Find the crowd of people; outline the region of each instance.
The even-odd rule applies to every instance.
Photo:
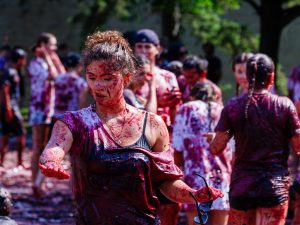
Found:
[[[151,224],[176,225],[178,214],[181,209],[185,212],[188,225],[208,223],[212,225],[252,225],[257,224],[284,225],[289,206],[289,194],[291,183],[296,192],[293,225],[300,224],[300,172],[293,181],[289,173],[288,160],[290,149],[300,155],[300,122],[298,118],[300,111],[300,71],[298,67],[293,69],[288,82],[289,98],[275,95],[273,87],[275,67],[269,56],[258,53],[243,52],[232,60],[232,71],[236,81],[236,94],[224,107],[222,97],[222,92],[218,85],[222,77],[222,62],[214,54],[214,46],[208,42],[202,46],[206,56],[190,55],[182,43],[173,43],[163,51],[158,35],[151,29],[142,29],[137,31],[123,34],[116,31],[95,32],[87,37],[82,54],[71,52],[61,55],[57,54],[57,39],[52,33],[41,33],[32,49],[33,59],[27,64],[27,52],[21,46],[11,49],[6,46],[1,49],[0,62],[0,112],[2,136],[0,148],[0,166],[4,166],[10,135],[16,136],[16,147],[19,167],[23,166],[22,154],[25,148],[26,132],[20,109],[24,105],[25,73],[30,81],[30,96],[28,123],[32,130],[32,156],[31,160],[32,182],[32,194],[36,197],[43,197],[43,181],[46,176],[61,179],[71,179],[76,209],[76,224]],[[66,171],[62,162],[66,154],[70,155],[72,171]]]

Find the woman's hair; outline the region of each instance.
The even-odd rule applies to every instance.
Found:
[[[55,35],[54,35],[50,33],[44,32],[40,34],[36,42],[36,46],[40,46],[42,44],[40,43],[44,43],[47,44],[49,41],[49,39],[54,38],[56,38]]]
[[[190,70],[195,69],[199,75],[206,71],[208,66],[208,61],[205,59],[199,57],[195,55],[191,55],[186,57],[183,63],[183,69]]]
[[[209,127],[209,132],[213,131],[212,130],[211,124],[212,124],[211,106],[211,102],[214,101],[214,92],[213,88],[211,84],[207,82],[197,82],[193,87],[190,92],[191,96],[195,98],[196,100],[200,100],[206,102],[208,107],[208,113]]]
[[[108,31],[102,32],[98,31],[87,37],[85,43],[85,47],[83,51],[83,64],[85,69],[93,60],[100,61],[105,61],[110,69],[114,71],[120,71],[123,75],[127,74],[131,74],[135,73],[137,64],[136,60],[130,47],[127,41],[123,37],[121,33],[117,31]]]
[[[249,85],[248,98],[248,99],[245,110],[245,114],[246,120],[248,117],[248,110],[253,94],[255,88],[261,89],[262,88],[266,88],[266,86],[265,82],[268,76],[270,76],[274,71],[274,64],[273,62],[267,55],[263,54],[256,54],[247,60],[246,72]]]
[[[246,63],[248,59],[254,55],[254,54],[249,52],[246,52],[242,53],[238,55],[233,59],[232,64],[232,71],[235,72],[235,65],[238,64]],[[240,95],[239,94],[239,85],[236,81],[236,96]]]
[[[149,59],[144,55],[138,55],[134,56],[136,57],[136,62],[138,67],[141,67],[145,65],[149,65],[150,63]]]

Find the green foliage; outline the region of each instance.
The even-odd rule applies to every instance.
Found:
[[[256,51],[258,48],[259,40],[258,35],[252,35],[247,26],[239,24],[240,23],[230,20],[226,19],[222,19],[220,15],[216,13],[212,10],[203,10],[197,15],[190,16],[185,17],[185,24],[191,24],[193,31],[194,35],[200,39],[203,43],[209,41],[218,46],[226,52],[233,56],[241,52],[246,51]]]
[[[281,64],[277,64],[276,81],[278,94],[281,95],[286,96],[288,95],[287,84],[287,76],[284,72],[282,68],[282,66]]]

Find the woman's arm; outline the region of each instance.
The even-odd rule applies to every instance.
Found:
[[[59,75],[60,74],[65,73],[66,71],[64,66],[63,65],[56,52],[52,52],[50,55],[50,57]]]
[[[213,200],[219,197],[224,197],[221,191],[212,187],[209,187],[211,194],[211,199],[209,197],[206,186],[200,189],[196,190],[191,188],[181,180],[177,179],[178,180],[170,180],[163,182],[159,188],[164,195],[168,198],[176,202],[183,203],[193,203],[194,201],[192,197],[190,196],[189,192],[193,193],[196,198],[199,202],[204,202],[210,200]],[[150,123],[150,127],[152,134],[156,139],[152,148],[153,152],[154,151],[160,152],[169,150],[169,134],[166,126],[162,119],[158,116],[150,113],[149,116]]]
[[[160,187],[160,191],[169,199],[175,202],[182,203],[188,203],[186,204],[194,203],[194,199],[191,197],[190,192],[196,197],[197,201],[202,202],[206,202],[210,200],[214,200],[225,195],[220,190],[213,187],[209,186],[209,189],[211,194],[211,198],[209,198],[208,191],[206,187],[200,188],[202,189],[196,190],[191,188],[185,183],[181,180],[172,180],[170,181],[165,181]]]
[[[150,112],[157,113],[157,98],[155,82],[154,81],[153,76],[154,75],[150,74],[145,75],[147,76],[146,79],[148,83],[150,92],[148,97],[147,102],[145,106],[146,111]]]
[[[294,135],[290,140],[290,143],[292,148],[297,155],[298,156],[300,156],[300,134],[298,134]]]
[[[207,133],[205,136],[207,137],[207,141],[210,142],[210,150],[212,154],[216,155],[220,153],[226,148],[227,144],[231,137],[231,135],[227,132],[222,132],[218,131],[215,133]]]
[[[61,163],[66,153],[70,150],[73,140],[72,134],[66,124],[58,120],[54,125],[52,132],[51,137],[43,152],[40,157],[39,164],[41,171],[45,176],[58,178],[59,179],[68,179],[70,176],[64,169]]]

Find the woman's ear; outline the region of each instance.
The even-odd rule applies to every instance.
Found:
[[[126,76],[125,74],[123,78],[124,82],[124,86],[126,87],[130,84],[131,76],[130,74],[126,74]]]
[[[267,76],[266,81],[266,85],[267,89],[269,89],[273,86],[274,82],[274,72],[273,72]]]

